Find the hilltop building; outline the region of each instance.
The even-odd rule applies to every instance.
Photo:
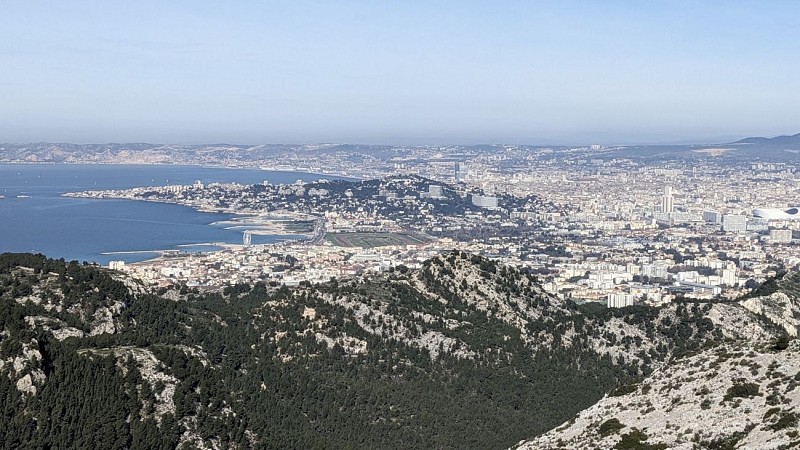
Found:
[[[420,194],[420,198],[424,198],[439,199],[444,197],[443,187],[439,185],[428,185],[428,192],[424,192]]]
[[[472,198],[472,205],[484,208],[494,209],[498,207],[498,201],[497,197],[493,196],[485,196],[481,195],[473,194],[471,200]]]

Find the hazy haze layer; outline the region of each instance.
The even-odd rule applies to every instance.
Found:
[[[795,2],[514,2],[334,2],[289,1],[216,3],[212,2],[13,2],[5,2],[0,19],[0,142],[165,142],[176,143],[349,142],[372,143],[540,143],[723,142],[750,135],[774,135],[794,132],[798,121],[800,31],[794,23],[800,8]]]

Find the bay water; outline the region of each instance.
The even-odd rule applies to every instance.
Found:
[[[71,192],[178,184],[187,185],[199,180],[206,184],[214,182],[261,183],[267,180],[274,184],[336,178],[316,174],[191,166],[145,165],[60,164],[56,165],[32,164],[0,164],[0,211],[0,252],[25,252],[42,253],[50,257],[107,264],[111,260],[122,260],[129,263],[156,257],[161,250],[204,251],[214,249],[213,243],[242,243],[242,230],[231,230],[212,224],[230,219],[232,215],[200,212],[186,206],[130,200],[66,198],[62,193]],[[253,235],[253,243],[267,243],[287,238],[283,236]]]

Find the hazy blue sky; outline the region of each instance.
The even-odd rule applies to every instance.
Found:
[[[387,1],[93,1],[54,1],[5,1],[0,4],[0,142],[60,141],[81,142],[257,143],[262,142],[462,143],[591,143],[702,141],[711,142],[747,135],[800,133],[800,2],[790,1]]]

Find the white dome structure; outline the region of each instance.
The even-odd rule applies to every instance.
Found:
[[[753,216],[759,218],[770,220],[800,220],[800,208],[795,207],[784,209],[775,208],[753,209]]]

